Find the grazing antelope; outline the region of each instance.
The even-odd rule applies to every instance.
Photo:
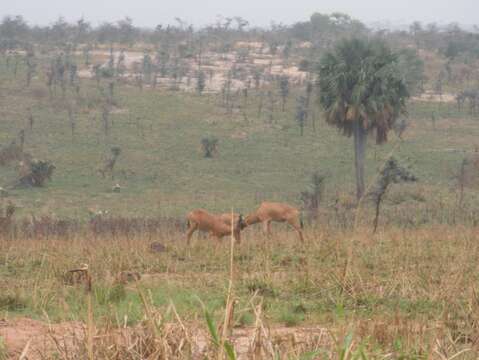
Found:
[[[219,219],[228,225],[231,226],[231,213],[225,213],[218,215]],[[241,215],[236,213],[233,213],[234,223],[236,223]]]
[[[191,237],[196,230],[205,231],[218,240],[223,237],[231,234],[231,214],[214,215],[209,213],[203,209],[195,209],[187,215],[188,226],[187,237],[187,244],[189,245]],[[240,215],[234,218],[233,235],[236,242],[241,242],[240,233],[245,226],[242,215]],[[229,215],[229,219],[227,219],[227,215]]]
[[[268,235],[272,232],[270,226],[272,221],[279,222],[286,222],[296,230],[302,243],[304,240],[302,231],[303,223],[300,217],[300,211],[297,209],[287,204],[271,202],[263,202],[256,211],[248,215],[245,219],[244,223],[248,226],[258,223],[263,223],[265,231]]]

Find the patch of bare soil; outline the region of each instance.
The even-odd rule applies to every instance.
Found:
[[[232,139],[236,139],[243,140],[247,139],[248,135],[246,132],[242,131],[238,131],[234,133],[231,136]]]
[[[435,93],[429,92],[426,91],[420,95],[412,98],[414,101],[433,102],[439,102],[452,103],[456,102],[456,100],[455,95],[449,93],[445,93],[441,95]]]
[[[125,108],[114,107],[110,112],[112,114],[125,114],[129,113],[129,109]]]
[[[225,54],[208,51],[202,54],[202,70],[206,76],[204,93],[217,93],[222,91],[227,82],[231,91],[238,91],[255,83],[253,73],[258,70],[263,74],[262,84],[270,84],[278,76],[284,75],[288,76],[292,84],[301,85],[306,79],[308,74],[299,70],[297,66],[286,64],[284,59],[277,55],[265,53],[269,50],[265,44],[258,42],[237,42],[231,52]],[[198,63],[195,59],[181,59],[181,66],[183,70],[183,75],[176,78],[157,76],[156,89],[172,89],[189,92],[196,92],[196,87]],[[122,76],[123,80],[134,81],[143,59],[144,52],[135,50],[125,50],[123,53],[125,70]],[[92,62],[106,67],[110,57],[110,50],[103,49],[91,51]],[[93,65],[88,68],[83,68],[78,71],[79,78],[91,78],[93,74]],[[227,73],[241,70],[243,75],[238,78],[230,78]],[[113,54],[115,64],[117,63],[121,52],[116,49]],[[240,52],[244,49],[248,49],[248,54],[243,57]],[[150,52],[150,56],[154,58],[155,54]],[[150,85],[144,84],[145,87]]]
[[[38,321],[24,318],[5,321],[0,319],[0,335],[7,349],[9,359],[16,359],[20,358],[32,360],[42,359],[60,353],[64,353],[67,348],[71,354],[79,350],[74,348],[83,337],[84,329],[81,323],[74,322],[55,324],[48,324]],[[260,351],[263,355],[278,348],[284,353],[291,351],[299,352],[332,344],[329,332],[323,328],[317,327],[281,327],[267,328],[263,326],[256,328],[234,328],[229,339],[234,346],[239,359],[250,359],[254,351]],[[210,341],[207,332],[195,326],[189,331],[192,341],[193,359],[202,359],[207,355]],[[125,346],[129,347],[130,336],[133,332],[134,328],[123,328],[120,332],[113,330],[112,334],[118,341],[126,341]],[[165,332],[170,332],[169,326],[165,325]]]
[[[91,69],[83,69],[78,71],[77,73],[78,77],[88,79],[92,78],[93,76]]]
[[[285,354],[293,350],[300,353],[312,348],[316,348],[324,346],[331,345],[331,340],[329,332],[323,328],[317,327],[275,327],[277,328],[265,329],[261,336],[264,341],[262,355],[268,348],[281,349],[281,353]],[[239,328],[234,330],[231,339],[237,353],[238,359],[242,360],[251,359],[255,344],[255,342],[258,338],[259,334],[255,328]]]
[[[234,347],[238,360],[246,360],[255,358],[254,354],[256,353],[256,358],[272,358],[275,351],[278,350],[284,355],[293,355],[292,351],[297,354],[306,352],[312,349],[331,346],[332,340],[330,333],[325,328],[315,327],[280,327],[268,328],[263,326],[256,328],[252,327],[244,328],[234,328],[228,339]],[[206,332],[196,330],[192,335],[195,342],[193,346],[193,359],[204,359],[208,354],[208,346],[209,338]]]
[[[75,340],[81,339],[84,333],[82,323],[71,322],[56,324],[50,324],[26,318],[20,318],[9,320],[0,320],[0,335],[6,348],[9,359],[16,359],[20,358],[32,360],[43,359],[42,354],[53,354],[57,352],[59,346],[63,348],[67,347],[72,349],[75,345]]]

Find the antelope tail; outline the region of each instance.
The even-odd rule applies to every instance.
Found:
[[[302,230],[304,228],[303,215],[303,211],[300,211],[300,220],[299,218],[300,222],[300,226]]]

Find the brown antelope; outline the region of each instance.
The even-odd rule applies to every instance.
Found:
[[[191,237],[196,230],[208,232],[211,236],[216,238],[219,242],[222,237],[230,235],[232,231],[231,226],[231,214],[213,215],[203,209],[195,209],[187,215],[188,226],[187,237],[187,244],[189,245]],[[235,241],[239,242],[241,241],[240,234],[241,230],[246,226],[243,221],[242,214],[234,218],[233,234]],[[230,215],[228,220],[226,215]]]
[[[264,229],[269,236],[271,232],[271,221],[280,222],[286,222],[296,230],[302,243],[304,241],[302,229],[303,225],[302,221],[300,218],[300,211],[297,209],[287,204],[271,202],[263,202],[256,211],[248,215],[245,219],[244,223],[248,226],[258,223],[263,223]]]
[[[228,225],[231,226],[231,213],[225,213],[218,215],[219,219]],[[238,222],[239,218],[242,215],[235,213],[233,213],[233,218],[234,223]]]

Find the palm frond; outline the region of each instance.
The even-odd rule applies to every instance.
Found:
[[[351,135],[354,122],[361,122],[362,127],[369,132],[376,131],[376,143],[382,143],[387,141],[387,134],[398,117],[406,111],[406,99],[410,96],[397,65],[398,56],[394,53],[381,41],[356,39],[350,39],[340,42],[333,51],[323,56],[320,63],[318,84],[319,90],[319,101],[326,113],[326,119],[328,123],[339,128],[347,136]]]

